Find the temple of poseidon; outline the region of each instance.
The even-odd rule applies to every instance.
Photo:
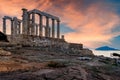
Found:
[[[10,43],[16,44],[20,44],[26,46],[47,46],[52,45],[68,47],[68,46],[70,47],[74,47],[82,49],[83,47],[83,45],[81,44],[69,43],[65,41],[64,37],[65,36],[60,34],[60,21],[59,17],[57,17],[53,15],[47,13],[36,9],[30,10],[28,10],[24,8],[22,10],[23,14],[22,12],[22,19],[18,19],[17,17],[4,16],[3,19],[3,34],[5,34],[6,35],[9,42]],[[10,20],[10,26],[11,24],[10,30],[11,30],[9,35],[5,32],[7,32],[7,20]],[[38,20],[35,19],[37,18]]]

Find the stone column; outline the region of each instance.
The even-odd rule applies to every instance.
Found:
[[[26,35],[28,34],[28,16],[27,9],[23,8],[22,10],[23,10],[22,20],[23,22],[22,29],[22,33]]]
[[[42,27],[43,29],[42,22],[42,15],[39,15],[39,36],[43,36],[42,32],[43,33]]]
[[[19,22],[18,27],[18,34],[22,33],[21,32],[21,22]]]
[[[36,23],[36,36],[38,36],[38,25]]]
[[[61,38],[62,39],[64,40],[64,35],[62,35]]]
[[[61,21],[57,20],[57,37],[59,40],[60,36],[60,22]]]
[[[51,28],[49,26],[49,37],[51,37]]]
[[[28,28],[27,26],[28,31],[28,35],[32,35],[31,34],[30,31],[31,33],[30,28],[31,28],[30,21],[30,14],[28,14]]]
[[[35,36],[35,25],[36,27],[35,22],[35,13],[32,13],[32,31],[31,31],[33,36],[34,34]]]
[[[14,22],[14,29],[13,27],[14,33],[12,34],[16,35],[18,31],[17,26],[18,24],[17,17],[15,17],[13,18]]]
[[[13,28],[13,20],[11,20],[11,34],[12,36],[14,32],[12,31],[14,31]]]
[[[55,38],[55,21],[56,20],[52,19],[52,38]]]
[[[49,33],[48,35],[49,31],[49,19],[50,18],[46,17],[46,24],[45,33],[45,37],[49,37]]]
[[[6,34],[6,18],[3,18],[3,33]]]

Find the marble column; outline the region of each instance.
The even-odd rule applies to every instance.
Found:
[[[3,33],[6,34],[6,18],[3,18]]]
[[[45,33],[45,37],[49,37],[49,33],[48,35],[49,31],[49,19],[50,18],[46,17],[46,24]]]
[[[43,36],[43,30],[42,27],[43,29],[42,23],[43,25],[42,20],[42,15],[39,15],[39,36]]]
[[[48,32],[50,38],[51,36],[51,28],[49,26],[49,34]]]
[[[62,39],[64,40],[64,35],[62,35],[61,38]]]
[[[60,36],[60,22],[61,21],[57,20],[57,37],[59,40]]]
[[[55,38],[55,21],[56,20],[52,19],[52,38]]]
[[[34,34],[35,36],[35,25],[36,27],[35,22],[35,13],[32,13],[32,30],[31,28],[32,32],[31,30],[33,36]]]
[[[18,34],[22,33],[21,32],[21,22],[19,22],[18,27]]]
[[[14,33],[12,34],[16,35],[18,30],[17,27],[18,24],[17,17],[15,17],[13,18],[14,22],[14,29],[13,27]]]
[[[30,29],[31,31],[30,27],[31,29],[30,22],[30,14],[28,14],[28,28],[27,26],[28,32],[27,31],[28,35],[32,35],[31,34],[30,31],[31,33]]]
[[[26,35],[28,34],[28,16],[27,9],[23,8],[22,10],[23,12],[22,19],[23,23],[22,28],[22,33]]]
[[[11,20],[11,34],[12,36],[14,32],[12,31],[14,31],[13,28],[13,20]]]
[[[38,36],[38,25],[36,23],[36,36]]]

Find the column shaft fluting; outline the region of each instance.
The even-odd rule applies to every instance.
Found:
[[[14,32],[12,31],[14,31],[13,28],[13,20],[11,20],[11,34],[12,36]]]
[[[3,33],[6,34],[6,20],[7,19],[3,18]]]
[[[16,35],[18,30],[17,27],[18,24],[17,17],[12,18],[14,19],[14,29],[13,27],[14,33],[12,34]]]
[[[57,38],[60,38],[60,21],[57,21]]]
[[[52,19],[52,38],[55,38],[55,21],[56,20]]]
[[[46,17],[46,24],[45,33],[45,37],[49,37],[49,33],[48,35],[49,31],[49,19],[50,18]]]
[[[27,35],[28,33],[28,16],[27,9],[22,9],[23,11],[22,19],[23,23],[22,28],[22,34],[23,34]]]
[[[50,38],[51,36],[51,28],[49,26],[49,34],[48,32]]]
[[[36,25],[36,36],[38,36],[38,25]]]
[[[21,22],[19,22],[18,27],[18,34],[22,33],[21,32]]]
[[[32,32],[31,30],[33,36],[34,34],[35,36],[35,13],[32,13]]]
[[[28,31],[28,33],[27,31],[28,35],[31,35],[30,31],[31,33],[30,28],[30,14],[28,14],[28,29],[27,27]]]
[[[43,32],[42,27],[43,29],[42,22],[42,15],[39,15],[39,36],[43,36]]]

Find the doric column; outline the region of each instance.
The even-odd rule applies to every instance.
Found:
[[[32,35],[31,34],[30,31],[31,33],[30,29],[31,25],[30,24],[30,14],[28,14],[28,29],[27,27],[28,31],[28,35]]]
[[[35,25],[36,27],[35,22],[35,13],[32,13],[32,31],[31,31],[33,36],[34,34],[35,36]]]
[[[46,24],[45,33],[45,37],[49,37],[49,19],[50,18],[46,17]]]
[[[17,17],[15,17],[13,18],[14,22],[14,28],[13,26],[14,33],[12,34],[16,35],[18,30],[17,27],[18,24]]]
[[[6,34],[6,18],[3,18],[3,33]]]
[[[38,36],[38,25],[36,23],[36,36]]]
[[[42,27],[43,29],[42,22],[42,15],[39,15],[39,36],[43,36],[42,32],[43,33]]]
[[[11,20],[11,34],[12,36],[14,32],[12,31],[14,31],[13,28],[13,20]]]
[[[22,29],[22,33],[26,35],[27,35],[28,31],[28,16],[27,9],[23,8],[22,10],[23,10],[22,20],[23,22]]]
[[[48,32],[50,38],[51,36],[51,28],[49,26],[49,34]]]
[[[61,21],[57,20],[57,38],[60,38],[60,22]]]
[[[52,38],[55,38],[55,21],[56,20],[52,19]]]
[[[18,27],[18,34],[22,33],[21,32],[21,22],[19,22]]]
[[[62,35],[61,38],[62,39],[64,40],[64,35]]]

